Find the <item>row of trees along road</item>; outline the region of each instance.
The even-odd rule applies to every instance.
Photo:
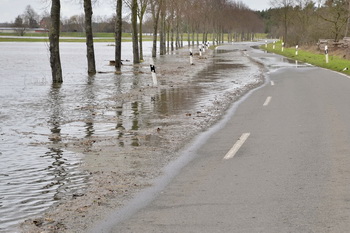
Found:
[[[349,4],[350,0],[319,0],[315,1],[309,0],[274,0],[270,3],[273,7],[268,10],[260,12],[266,23],[266,32],[276,38],[278,37],[282,37],[286,45],[293,46],[297,44],[314,44],[321,38],[330,39],[334,39],[336,42],[344,36],[348,36],[349,20]]]
[[[144,29],[149,33],[153,33],[153,42],[152,57],[157,55],[157,43],[159,38],[159,54],[163,55],[168,51],[176,49],[183,46],[184,35],[187,36],[189,45],[199,44],[199,39],[201,34],[203,42],[211,40],[221,43],[224,38],[224,34],[228,35],[228,40],[250,40],[258,32],[264,32],[275,38],[282,38],[287,46],[291,46],[307,44],[314,44],[321,38],[332,38],[336,41],[349,34],[350,0],[271,0],[271,8],[265,11],[253,12],[240,2],[229,0],[116,0],[116,12],[114,17],[108,18],[96,17],[93,23],[91,19],[93,7],[90,0],[84,0],[85,15],[73,16],[60,22],[55,20],[60,19],[60,0],[52,0],[51,15],[45,15],[39,21],[39,15],[28,5],[22,16],[18,16],[15,21],[14,26],[18,28],[23,27],[37,27],[39,22],[50,26],[50,39],[51,62],[54,82],[62,82],[62,72],[57,71],[61,69],[59,62],[59,47],[58,40],[60,31],[65,30],[73,31],[80,30],[86,32],[87,40],[88,74],[96,73],[94,54],[92,31],[107,32],[114,31],[116,44],[115,52],[116,70],[121,71],[121,37],[122,31],[133,32],[133,43],[134,63],[139,63],[143,58],[142,36]],[[123,21],[122,14],[124,7],[126,12],[131,12],[131,23]]]
[[[122,11],[123,7],[129,8],[131,13],[131,17],[133,48],[133,61],[135,65],[143,59],[142,42],[143,27],[145,16],[149,16],[153,25],[153,43],[152,56],[156,58],[157,52],[157,41],[159,35],[160,55],[164,55],[168,49],[173,50],[183,46],[183,35],[187,33],[188,43],[194,45],[196,40],[198,45],[201,34],[203,42],[208,41],[210,36],[212,40],[221,43],[224,41],[224,34],[228,35],[230,42],[234,39],[250,40],[255,33],[262,32],[264,28],[262,20],[260,16],[246,7],[243,3],[229,0],[120,0],[116,0],[115,35],[115,65],[116,71],[120,72],[121,68],[121,53]],[[52,71],[53,83],[59,83],[63,81],[60,61],[59,57],[60,7],[60,0],[52,0],[51,10],[50,47],[50,63]],[[85,29],[87,40],[87,44],[88,74],[96,74],[96,69],[94,59],[94,53],[92,31],[92,23],[91,19],[93,8],[91,5],[91,0],[84,0],[85,22]]]

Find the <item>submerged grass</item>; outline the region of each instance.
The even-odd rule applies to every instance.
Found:
[[[269,52],[279,54],[289,58],[320,67],[340,72],[345,74],[350,75],[350,60],[344,59],[338,56],[332,55],[330,52],[329,57],[329,63],[326,63],[325,53],[318,52],[320,53],[311,52],[300,49],[298,49],[298,55],[296,55],[296,48],[284,48],[284,50],[282,53],[282,45],[280,41],[275,44],[275,49],[273,49],[273,44],[268,44],[267,49],[264,44],[260,48]],[[349,70],[343,70],[347,68]]]

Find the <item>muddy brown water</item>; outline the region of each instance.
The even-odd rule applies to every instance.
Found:
[[[212,105],[216,99],[224,98],[228,92],[232,92],[255,81],[260,68],[242,56],[241,49],[231,50],[218,50],[212,63],[180,87],[169,83],[161,83],[168,88],[159,87],[153,95],[145,95],[140,98],[115,98],[122,93],[126,95],[134,90],[150,87],[152,80],[145,77],[146,68],[135,68],[130,64],[125,64],[125,71],[122,78],[113,74],[113,67],[108,66],[108,61],[113,59],[114,48],[105,43],[95,44],[97,68],[105,73],[90,77],[86,76],[85,45],[81,43],[61,43],[62,64],[64,75],[64,83],[60,86],[51,85],[48,58],[48,48],[46,43],[0,43],[0,165],[0,232],[9,232],[19,222],[43,212],[58,201],[80,195],[89,183],[90,175],[81,168],[84,155],[55,146],[68,138],[79,139],[100,136],[106,137],[110,136],[117,137],[120,150],[126,147],[136,147],[140,144],[136,136],[138,130],[153,127],[152,119],[160,119],[165,116],[188,113],[195,109],[200,110]],[[183,59],[177,53],[155,61],[160,66],[171,64],[174,59]],[[124,59],[132,60],[130,43],[124,46]],[[150,56],[149,49],[145,49],[145,57]],[[146,43],[145,48],[150,48],[152,44]]]

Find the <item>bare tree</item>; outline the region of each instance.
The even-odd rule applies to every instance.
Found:
[[[25,22],[24,23],[30,28],[36,28],[40,25],[38,25],[39,16],[30,5],[27,5],[27,7],[25,9],[23,16]]]
[[[20,15],[18,16],[17,16],[14,23],[14,27],[16,28],[15,30],[17,34],[17,35],[22,36],[24,36],[26,28],[24,24],[23,23],[23,19]]]
[[[93,35],[92,26],[92,16],[93,12],[92,9],[91,0],[84,0],[85,21],[86,40],[87,52],[88,72],[91,75],[96,74],[95,56],[94,51]]]
[[[139,46],[140,56],[140,60],[143,60],[143,37],[143,19],[146,12],[149,1],[150,0],[139,0],[138,3],[138,9],[139,27]]]
[[[61,31],[76,32],[84,32],[85,28],[85,18],[86,14],[82,14],[80,15],[74,15],[70,17],[65,19],[61,19],[63,25],[62,26]]]
[[[292,18],[291,15],[292,9],[293,11],[294,0],[271,0],[270,4],[275,7],[281,9],[280,21],[282,22],[284,30],[284,37],[283,39],[286,45],[288,44],[288,27]]]
[[[138,26],[139,26],[138,31],[139,35],[138,39],[139,45],[139,58],[142,62],[143,58],[143,37],[142,39],[143,33],[143,21],[148,5],[150,0],[137,0],[137,17],[139,21],[137,22],[139,23]],[[132,8],[133,0],[124,0],[124,2],[132,11]]]
[[[156,57],[157,51],[157,40],[158,28],[159,18],[163,0],[150,0],[151,5],[151,9],[153,22],[153,40],[152,53],[152,57]]]
[[[51,11],[51,22],[52,22],[49,35],[50,47],[50,61],[51,69],[52,73],[53,83],[61,83],[63,82],[61,65],[60,56],[59,44],[60,28],[60,10],[61,6],[60,4],[60,0],[52,0]]]
[[[347,23],[349,18],[348,6],[348,2],[345,0],[329,0],[325,2],[326,7],[321,9],[319,13],[320,18],[321,18],[330,24],[330,29],[332,32],[334,37],[334,41],[338,41],[341,35],[343,30]]]
[[[166,46],[165,37],[166,29],[166,12],[167,0],[162,0],[160,16],[160,28],[159,32],[160,36],[160,55],[162,55],[166,54]]]

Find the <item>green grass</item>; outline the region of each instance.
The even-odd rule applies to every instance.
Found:
[[[85,33],[75,32],[61,32],[61,37],[85,37]],[[24,37],[48,37],[48,33],[25,33]],[[110,38],[114,38],[114,33],[94,33],[94,37]],[[18,36],[18,34],[16,33],[0,33],[0,36]],[[122,36],[127,38],[130,37],[131,39],[131,33],[123,33]]]
[[[45,38],[40,39],[28,38],[0,38],[0,42],[49,42],[49,40]],[[84,39],[68,39],[60,38],[60,42],[77,42],[84,43],[87,41]],[[105,39],[94,39],[94,42],[109,42],[113,43],[115,42],[114,38],[109,39],[107,38]],[[131,38],[129,39],[123,39],[122,42],[128,42],[132,41]]]
[[[39,39],[23,38],[0,38],[0,42],[45,42],[49,40],[47,39]]]
[[[301,49],[298,50],[298,55],[295,54],[295,47],[291,48],[284,48],[284,52],[282,52],[282,47],[281,42],[277,42],[274,50],[273,48],[273,44],[268,44],[268,48],[265,48],[265,45],[261,46],[260,48],[269,52],[279,54],[289,58],[314,65],[320,67],[340,72],[345,74],[350,75],[350,70],[343,71],[343,69],[347,67],[350,69],[350,60],[344,59],[340,57],[332,55],[330,51],[329,56],[329,63],[326,63],[326,61],[325,54],[321,52],[319,53],[314,53],[306,51],[305,51]]]

